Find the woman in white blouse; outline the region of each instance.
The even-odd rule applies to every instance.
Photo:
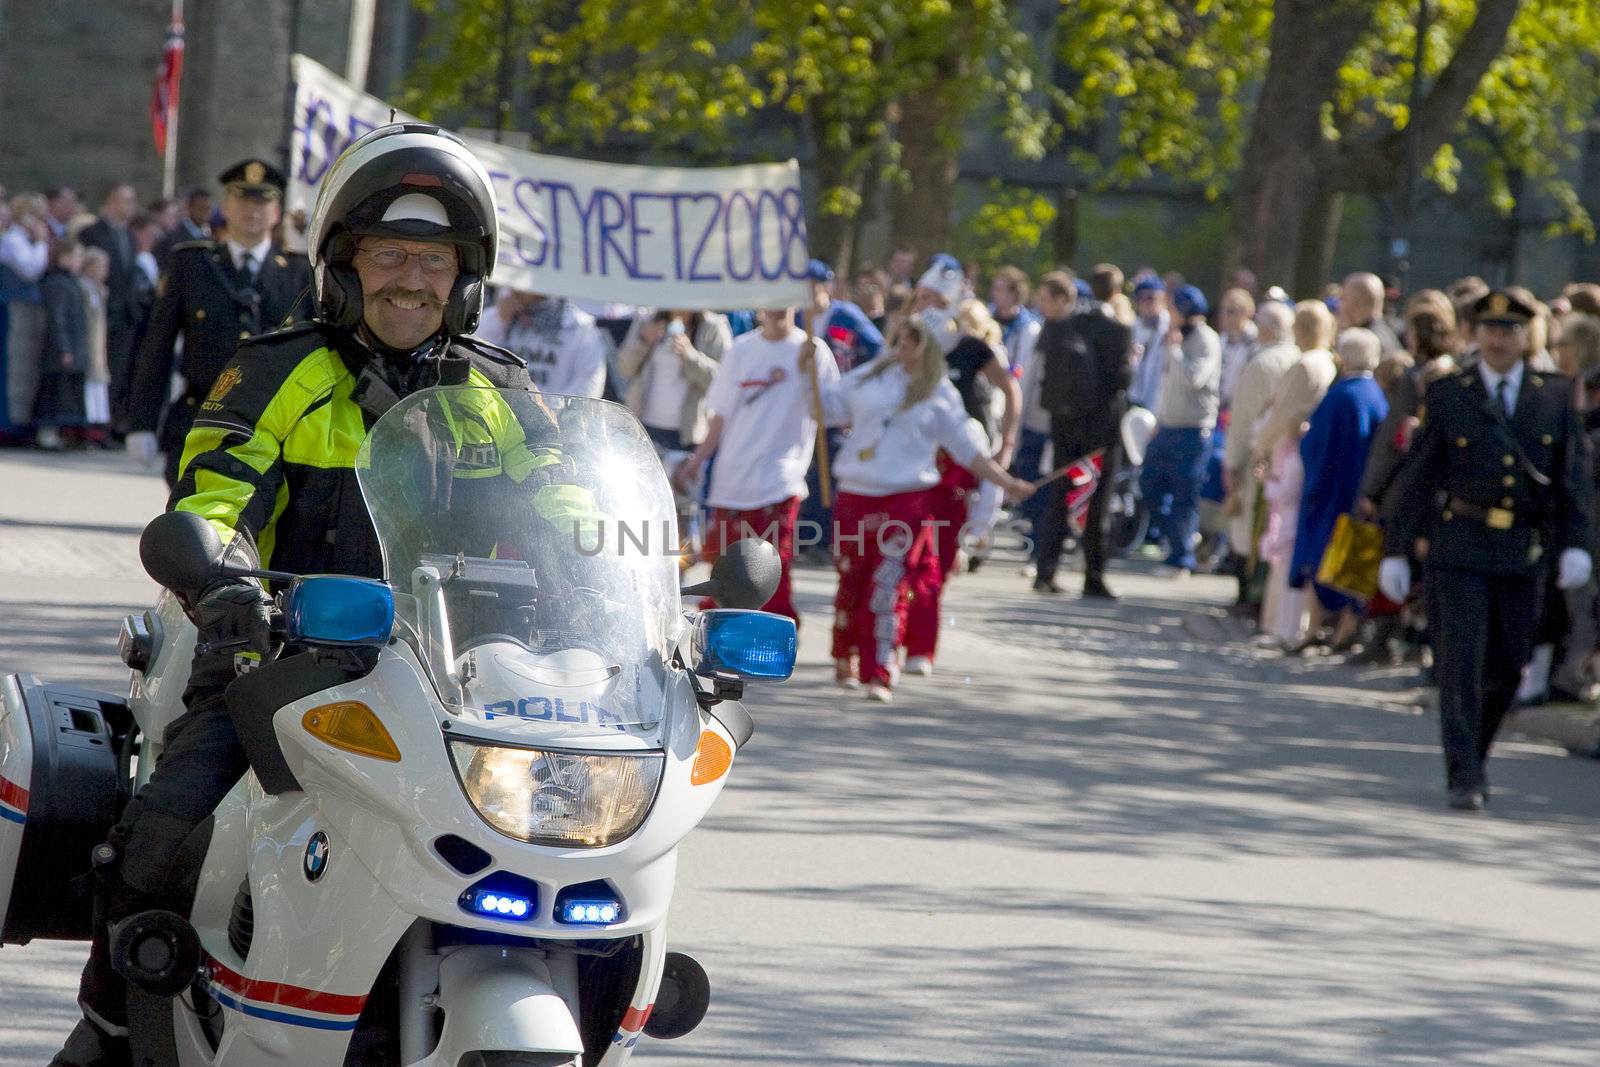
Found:
[[[890,702],[910,597],[929,590],[939,582],[938,537],[958,537],[960,532],[932,525],[929,492],[940,482],[936,457],[941,448],[978,478],[995,483],[1012,496],[1020,498],[1032,492],[1030,483],[1013,477],[990,456],[983,430],[968,414],[947,376],[943,349],[922,322],[909,321],[898,326],[884,355],[823,388],[822,399],[827,424],[851,428],[833,469],[840,490],[834,505],[835,560],[839,575],[833,635],[837,682],[848,689],[864,683],[871,699]],[[809,346],[801,355],[801,375],[812,375],[814,357]]]

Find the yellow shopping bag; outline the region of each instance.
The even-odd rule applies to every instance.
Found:
[[[1379,525],[1355,519],[1348,514],[1338,516],[1332,536],[1322,558],[1316,577],[1317,583],[1363,601],[1371,599],[1376,593],[1378,573],[1383,554],[1383,534]]]

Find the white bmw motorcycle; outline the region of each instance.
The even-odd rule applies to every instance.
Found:
[[[229,688],[229,709],[252,768],[191,838],[183,864],[196,882],[192,913],[144,912],[117,925],[111,944],[114,966],[129,979],[134,1062],[162,1067],[400,1064],[422,1067],[619,1067],[642,1036],[680,1037],[707,1011],[710,983],[693,959],[667,950],[666,927],[679,843],[709,810],[753,724],[738,702],[745,680],[787,678],[797,642],[790,619],[736,608],[685,615],[681,595],[712,595],[725,605],[762,604],[776,579],[776,554],[757,540],[737,543],[700,587],[679,592],[673,496],[646,434],[626,410],[597,401],[445,386],[410,395],[376,422],[358,457],[358,479],[384,553],[386,581],[252,572],[283,584],[280,653]],[[150,612],[125,620],[121,649],[134,674],[129,698],[40,683],[28,675],[0,677],[0,942],[88,937],[90,854],[156,761],[165,725],[179,714],[196,633],[170,592]],[[515,415],[527,447],[562,455],[590,515],[559,536],[538,516],[503,431],[474,437],[470,423],[487,395]],[[166,588],[192,591],[228,572],[210,525],[176,512],[156,519],[140,543],[145,566]]]

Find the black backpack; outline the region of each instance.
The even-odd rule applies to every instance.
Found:
[[[1103,406],[1100,377],[1097,371],[1095,355],[1087,339],[1070,320],[1045,322],[1036,345],[1036,351],[1043,359],[1040,392],[1041,405],[1047,412],[1085,414],[1097,411]]]

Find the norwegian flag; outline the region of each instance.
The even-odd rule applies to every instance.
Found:
[[[175,0],[171,20],[165,41],[161,63],[154,83],[150,104],[150,113],[154,143],[159,153],[164,155],[167,147],[167,138],[171,118],[177,111],[184,51],[184,26],[181,10],[181,0]]]
[[[1100,485],[1104,459],[1104,449],[1093,452],[1067,466],[1064,476],[1067,482],[1066,491],[1066,502],[1071,528],[1081,534],[1086,524],[1087,510],[1092,497]]]

